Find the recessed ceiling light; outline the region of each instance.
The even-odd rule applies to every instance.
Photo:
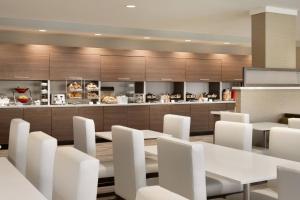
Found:
[[[40,29],[39,32],[46,32],[48,31],[44,29]]]
[[[185,40],[185,42],[191,42],[191,40]]]
[[[151,38],[147,36],[145,37],[143,38],[145,39],[149,39]]]
[[[102,34],[98,33],[93,34],[96,36],[102,36]]]
[[[131,5],[126,5],[127,8],[136,8],[136,5],[130,4]]]
[[[232,43],[228,42],[224,42],[225,45],[230,45]]]

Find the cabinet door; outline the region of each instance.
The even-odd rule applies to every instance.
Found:
[[[189,81],[205,81],[209,82],[217,81],[221,81],[221,60],[210,60],[192,59],[187,59],[186,72],[186,80]]]
[[[147,58],[146,67],[146,80],[149,81],[185,81],[185,59],[173,58]]]
[[[218,115],[214,115],[210,113],[212,111],[222,111],[227,110],[227,107],[225,103],[218,103],[216,104],[210,104],[209,106],[209,130],[214,130],[215,124],[216,121],[220,120],[220,116]]]
[[[0,80],[49,80],[49,51],[48,46],[34,45],[1,45],[0,50]]]
[[[243,68],[246,67],[251,67],[251,57],[249,56],[240,56],[232,55],[228,55],[223,59],[222,64],[222,81],[229,81],[242,82],[243,80]]]
[[[209,121],[208,116],[209,118],[209,106],[206,104],[200,104],[196,105],[191,105],[191,131],[194,132],[204,131],[208,131],[208,127]]]
[[[190,107],[191,109],[190,105],[186,104],[187,105],[170,105],[170,114],[180,115],[185,116],[190,116]]]
[[[46,133],[47,134],[51,135],[51,108],[24,108],[24,120],[28,121],[30,124],[30,130],[31,132],[36,131],[42,131]]]
[[[170,106],[168,105],[153,105],[151,106],[150,107],[150,130],[152,130],[162,132],[163,130],[163,123],[164,115],[166,114],[170,114],[171,112]]]
[[[136,129],[145,130],[149,129],[149,106],[128,106],[128,127],[134,128]]]
[[[144,81],[145,79],[145,58],[143,57],[139,57],[119,56],[101,56],[101,80],[104,81]]]
[[[78,116],[85,117],[94,120],[95,126],[95,130],[98,132],[103,131],[103,108],[101,107],[79,107],[78,110]]]
[[[108,107],[104,107],[104,115],[103,113],[104,121],[104,131],[111,131],[111,126],[116,125],[120,125],[127,126],[127,106],[110,106]]]
[[[77,114],[77,108],[73,107],[71,108],[52,108],[52,136],[58,139],[59,142],[69,141],[73,141],[73,116],[76,116]]]
[[[90,80],[100,80],[100,57],[99,55],[77,54],[52,54],[50,57],[50,79],[53,80],[79,79]]]
[[[23,116],[23,109],[17,108],[0,108],[0,144],[8,144],[9,136],[10,123],[12,119],[17,118],[22,118]]]

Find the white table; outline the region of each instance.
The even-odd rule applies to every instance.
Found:
[[[144,139],[158,139],[156,138],[160,137],[164,135],[165,136],[168,134],[164,134],[160,132],[149,130],[141,130],[144,134]],[[112,135],[111,131],[106,131],[108,132],[96,132],[96,137],[99,137],[107,140],[112,141]]]
[[[1,157],[3,158],[0,158],[0,198],[6,200],[47,200],[22,174],[4,157]]]
[[[261,131],[264,135],[264,145],[266,149],[268,146],[268,141],[267,143],[268,137],[268,133],[270,132],[271,128],[276,127],[287,127],[287,125],[285,124],[276,123],[272,122],[255,122],[257,123],[252,123],[253,125],[253,129],[259,131]]]
[[[195,142],[203,145],[204,149],[205,159],[205,164],[206,172],[210,173],[234,180],[244,185],[244,200],[250,200],[250,184],[253,183],[275,179],[277,178],[277,166],[285,166],[295,168],[300,170],[300,163],[268,156],[245,151],[240,150],[217,145],[203,142]],[[157,156],[157,146],[156,145],[152,146],[145,146],[145,152],[151,155]]]

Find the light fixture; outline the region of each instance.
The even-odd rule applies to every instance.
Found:
[[[131,5],[126,5],[127,8],[136,8],[136,5],[130,4]]]
[[[102,36],[102,34],[98,33],[93,34],[96,36]]]
[[[147,36],[143,38],[146,39],[147,39],[147,40],[151,38]]]
[[[40,29],[39,32],[46,32],[48,31],[44,29]]]
[[[228,42],[224,42],[225,45],[230,45],[232,43]]]
[[[186,40],[184,41],[186,42],[190,42],[192,41],[188,39]]]

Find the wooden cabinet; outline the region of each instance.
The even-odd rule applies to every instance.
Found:
[[[249,56],[242,56],[232,55],[228,55],[223,59],[222,64],[222,81],[231,81],[242,82],[243,80],[243,68],[246,67],[251,67],[251,57]]]
[[[149,57],[147,58],[146,67],[146,80],[149,81],[176,81],[181,82],[185,81],[185,59],[177,58],[157,58]]]
[[[65,108],[52,108],[52,136],[56,138],[61,142],[68,141],[73,141],[73,116],[75,116],[79,113],[77,113],[77,109],[76,107],[72,107],[68,108],[64,107]]]
[[[190,105],[186,104],[182,105],[172,105],[168,106],[170,107],[170,114],[180,115],[185,116],[190,116],[190,107],[191,109]]]
[[[16,108],[1,108],[0,111],[0,144],[8,144],[9,136],[10,123],[12,119],[17,118],[22,118],[23,116],[23,109]]]
[[[127,126],[127,106],[110,106],[108,107],[104,107],[103,113],[104,125],[104,131],[111,131],[111,126],[116,125],[120,125]]]
[[[170,106],[168,105],[151,105],[150,108],[150,130],[152,130],[162,132],[163,130],[163,123],[164,115],[166,114],[170,114],[171,112]]]
[[[59,54],[55,53],[50,55],[50,79],[53,80],[66,80],[66,79],[70,80],[74,79],[75,80],[79,79],[90,80],[100,80],[100,56],[98,55],[80,54],[63,54],[65,53]]]
[[[101,107],[78,107],[78,116],[85,117],[94,120],[95,126],[95,130],[98,132],[103,131],[103,108]]]
[[[1,45],[0,48],[0,80],[49,80],[49,50],[47,46],[35,45]]]
[[[101,80],[104,81],[144,81],[145,79],[145,58],[143,57],[118,56],[101,56]]]
[[[128,127],[137,129],[144,130],[149,129],[149,106],[142,106],[138,105],[140,106],[128,106],[128,113],[127,117],[128,121]]]
[[[208,130],[209,122],[209,118],[208,120],[209,114],[209,105],[207,104],[197,104],[199,105],[194,104],[196,105],[191,105],[191,132],[207,131]]]
[[[30,124],[30,130],[31,132],[36,131],[41,131],[47,134],[51,135],[51,108],[24,108],[23,115],[24,120],[29,122]]]
[[[196,81],[194,82],[201,81],[214,82],[221,81],[221,69],[222,63],[221,65],[221,60],[211,60],[191,59],[187,59],[186,64],[186,81]]]
[[[218,115],[214,115],[210,113],[212,111],[221,111],[228,110],[227,108],[227,104],[225,103],[219,103],[215,104],[210,104],[209,106],[209,130],[214,130],[215,124],[216,121],[220,120],[220,116]]]

